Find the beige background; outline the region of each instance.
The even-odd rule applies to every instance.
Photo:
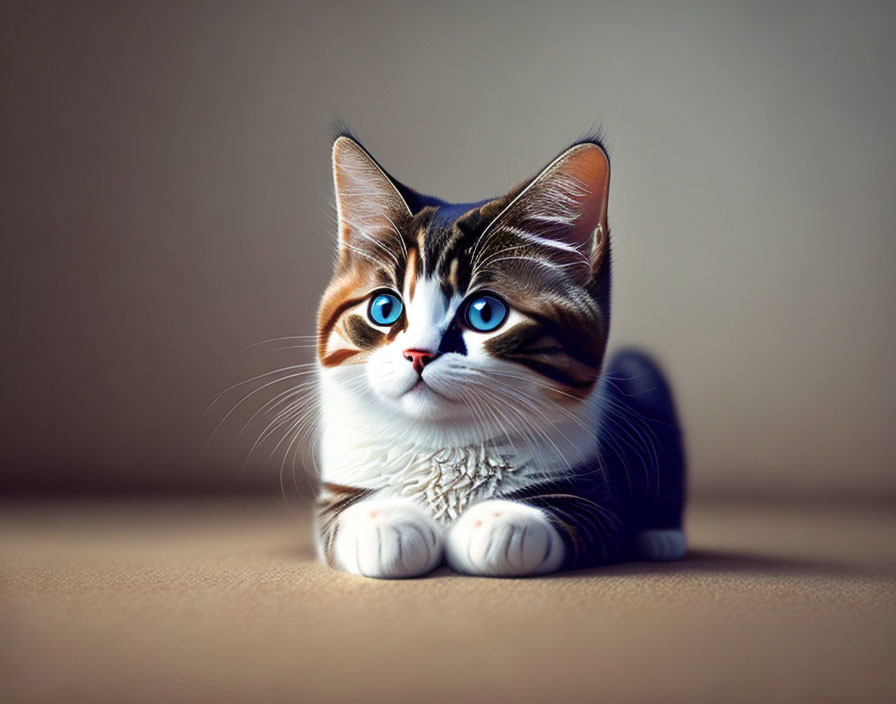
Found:
[[[279,460],[269,444],[242,466],[260,424],[237,436],[247,413],[237,412],[206,447],[206,436],[240,395],[229,394],[205,416],[204,403],[212,394],[254,374],[305,359],[304,350],[240,349],[259,340],[313,332],[312,318],[330,263],[328,129],[334,115],[349,118],[366,144],[400,180],[452,200],[496,195],[544,163],[594,122],[605,125],[614,165],[611,204],[616,273],[613,345],[636,344],[658,352],[676,382],[689,436],[695,491],[875,495],[896,493],[894,460],[896,241],[892,208],[896,166],[896,7],[891,3],[648,3],[378,4],[64,3],[4,3],[0,23],[3,212],[0,258],[0,466],[4,488],[278,487]]]

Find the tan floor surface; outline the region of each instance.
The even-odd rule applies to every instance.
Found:
[[[896,701],[896,512],[892,506],[845,507],[748,501],[696,503],[688,520],[693,554],[678,564],[629,564],[547,578],[506,580],[459,577],[443,569],[422,581],[384,582],[343,575],[321,567],[312,559],[307,515],[291,516],[281,499],[13,502],[0,504],[0,613],[3,701],[128,702],[332,701],[395,702],[471,701],[566,702]]]

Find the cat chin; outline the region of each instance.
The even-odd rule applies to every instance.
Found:
[[[429,387],[422,387],[408,392],[399,397],[379,396],[378,408],[367,408],[368,412],[379,418],[390,416],[389,431],[395,434],[396,441],[407,441],[422,447],[458,446],[481,443],[495,435],[497,431],[492,428],[485,428],[471,415],[468,407],[438,394]],[[365,414],[370,422],[370,415]]]
[[[398,401],[402,411],[413,419],[422,420],[442,420],[451,416],[450,407],[457,407],[454,403],[439,394],[429,386],[421,381],[408,391],[401,395]]]
[[[396,421],[406,430],[408,426],[423,430],[427,436],[435,435],[448,438],[467,437],[479,441],[478,435],[480,431],[468,408],[461,403],[448,398],[426,385],[419,384],[411,390],[398,397],[381,397],[381,405],[393,413]]]

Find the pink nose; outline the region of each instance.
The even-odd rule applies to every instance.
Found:
[[[436,358],[437,354],[427,350],[415,349],[408,349],[403,352],[404,358],[412,363],[413,367],[418,374],[420,374],[425,366]]]

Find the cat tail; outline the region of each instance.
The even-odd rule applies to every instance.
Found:
[[[604,464],[609,479],[623,498],[632,537],[636,541],[638,532],[680,533],[686,496],[686,463],[683,434],[669,382],[658,364],[647,354],[634,350],[624,350],[615,354],[606,368],[601,384],[601,393],[604,415],[600,431],[600,439]],[[674,552],[684,552],[683,541],[680,549]]]

